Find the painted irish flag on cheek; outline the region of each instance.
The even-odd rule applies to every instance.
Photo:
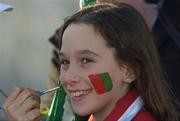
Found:
[[[109,74],[106,72],[104,73],[92,74],[88,76],[97,93],[97,94],[101,94],[111,91],[111,90],[113,86],[112,81]]]

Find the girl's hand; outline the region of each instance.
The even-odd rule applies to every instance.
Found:
[[[8,119],[8,121],[39,121],[41,116],[40,109],[40,95],[36,92],[30,89],[27,89],[16,87],[8,97],[5,102],[3,106]]]

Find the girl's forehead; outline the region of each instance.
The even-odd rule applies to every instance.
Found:
[[[95,31],[94,27],[90,25],[84,24],[80,23],[82,24],[70,24],[66,29],[64,32],[62,39],[62,46],[67,44],[69,45],[76,46],[74,45],[78,46],[78,45],[82,47],[83,47],[82,45],[86,46],[86,48],[89,47],[98,47],[103,45],[103,46],[107,45],[105,44],[106,42],[104,38],[103,38],[99,32]]]
[[[108,54],[112,54],[112,48],[109,48],[106,43],[106,41],[99,33],[95,31],[93,26],[85,24],[72,24],[68,26],[65,31],[62,40],[62,44],[61,51],[62,53],[66,53],[85,52],[93,52],[99,55],[106,56],[107,56],[107,52]],[[81,51],[81,50],[85,50],[86,51]]]
[[[67,34],[67,36],[78,35],[82,35],[77,37],[83,37],[84,35],[88,36],[86,35],[92,35],[90,36],[95,35],[99,32],[95,31],[95,30],[93,26],[93,25],[81,23],[73,23],[71,24],[66,28],[64,32],[63,37],[65,36],[65,38]]]

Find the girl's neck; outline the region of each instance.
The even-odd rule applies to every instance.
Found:
[[[130,91],[128,87],[122,90],[125,90],[123,91],[121,90],[122,93],[121,94],[118,92],[113,92],[118,94],[116,95],[121,95],[116,97],[115,97],[111,99],[113,101],[109,102],[106,106],[105,105],[103,109],[100,109],[102,110],[97,113],[94,113],[93,116],[93,121],[104,121],[102,120],[106,119],[107,116],[111,113],[114,108],[115,107],[116,107],[118,101],[123,97]]]

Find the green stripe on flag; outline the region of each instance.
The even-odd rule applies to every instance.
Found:
[[[112,81],[109,74],[106,72],[105,73],[101,73],[100,75],[102,80],[104,84],[105,89],[106,91],[110,91],[111,90],[113,86]]]
[[[74,112],[72,112],[71,104],[67,102],[68,100],[67,101],[67,96],[63,88],[62,87],[58,89],[57,89],[54,95],[52,103],[49,111],[48,116],[47,118],[42,120],[43,121],[66,121],[64,120],[71,121],[86,121],[88,120],[88,116],[86,117],[85,115],[84,117],[76,115]],[[68,115],[68,119],[67,117]]]
[[[66,94],[64,90],[62,89],[64,88],[61,88],[57,89],[54,95],[53,100],[51,104],[50,110],[48,114],[48,116],[46,120],[47,121],[62,121],[62,119],[64,111],[63,106],[65,102],[65,98]]]

